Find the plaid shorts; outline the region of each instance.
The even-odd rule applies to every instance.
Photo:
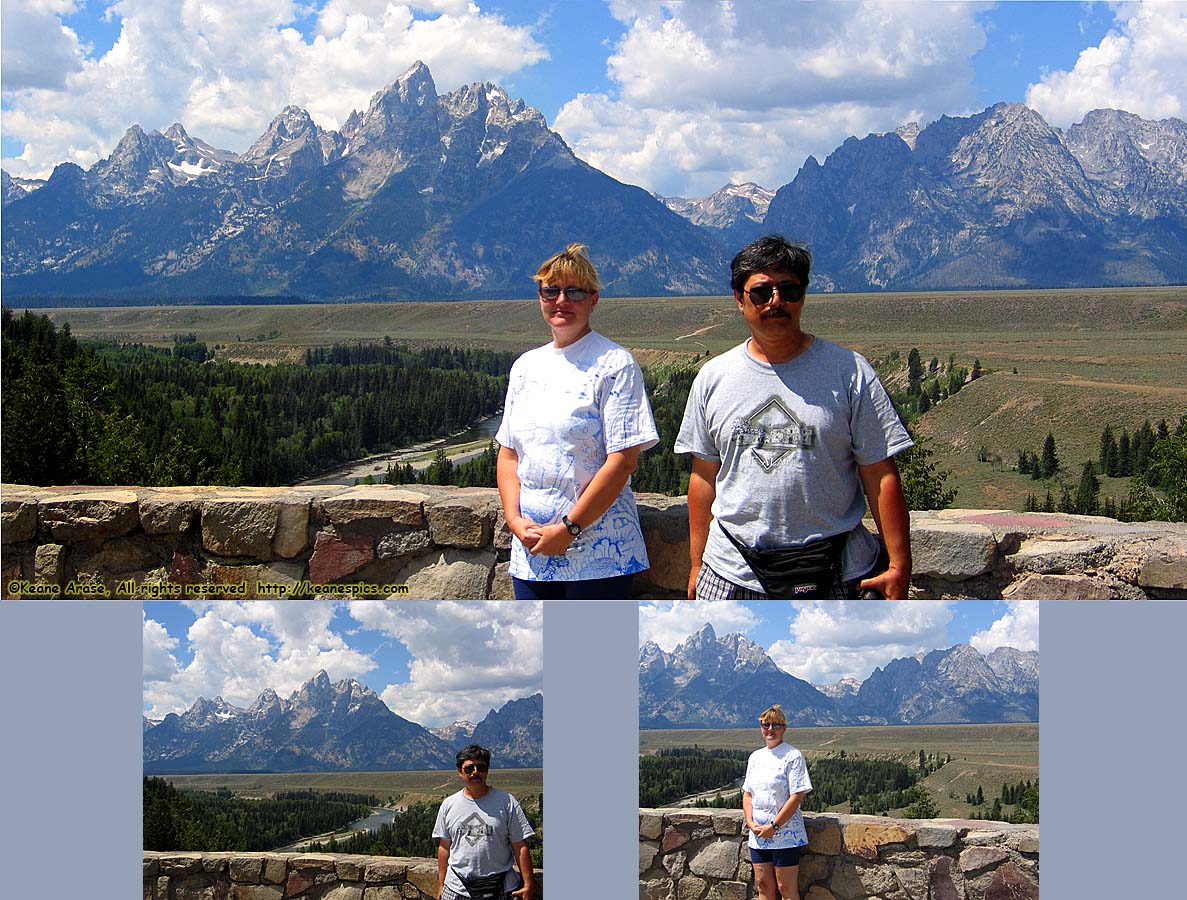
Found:
[[[441,896],[441,900],[470,900],[469,896],[465,894],[459,894],[445,886]],[[507,892],[500,895],[500,900],[518,900],[518,898],[513,898],[511,892]]]
[[[749,601],[770,599],[765,592],[734,584],[717,573],[707,565],[702,564],[695,585],[695,596],[697,600],[707,600],[711,601],[724,600]],[[842,581],[840,569],[827,599],[836,600],[859,599],[858,587],[861,578],[846,581]]]

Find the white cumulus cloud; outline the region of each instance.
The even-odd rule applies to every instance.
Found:
[[[145,682],[168,681],[179,668],[177,661],[171,652],[177,648],[179,641],[175,638],[171,637],[163,626],[145,615],[143,623],[142,652],[142,663]]]
[[[1073,69],[1049,72],[1027,90],[1026,103],[1054,125],[1065,127],[1081,120],[1088,111],[1100,108],[1123,109],[1148,119],[1187,116],[1187,4],[1173,3],[1122,3],[1115,10],[1116,23],[1097,46],[1082,50]]]
[[[119,0],[109,8],[121,25],[116,44],[99,58],[87,58],[63,44],[61,17],[72,9],[66,0],[23,0],[12,35],[22,37],[24,55],[38,62],[39,72],[9,74],[10,23],[7,0],[4,19],[4,137],[25,144],[21,155],[3,160],[5,168],[15,175],[46,175],[58,162],[71,161],[85,166],[108,154],[132,123],[151,131],[181,121],[196,137],[237,152],[244,151],[286,104],[303,106],[323,128],[337,128],[353,109],[365,109],[371,96],[419,59],[429,66],[442,93],[472,81],[497,80],[548,57],[525,27],[508,25],[499,14],[482,11],[476,4],[445,1],[409,5],[373,0],[330,0],[318,9],[310,38],[295,28],[305,8],[288,0]],[[14,55],[13,65],[30,68]]]
[[[145,688],[146,714],[153,718],[188,709],[200,695],[210,699],[220,696],[235,706],[249,707],[263,690],[270,687],[286,697],[323,668],[333,680],[361,677],[376,666],[368,655],[349,647],[343,638],[329,629],[334,604],[322,602],[215,602],[187,604],[199,618],[187,629],[185,640],[193,658],[183,666],[173,654],[180,643],[147,613],[144,629]]]
[[[976,633],[970,638],[969,644],[980,653],[987,655],[999,647],[1010,647],[1023,651],[1039,650],[1039,602],[1016,601],[1008,605],[1008,611],[987,629]]]
[[[511,701],[543,690],[543,631],[542,604],[534,603],[475,602],[403,603],[357,602],[350,606],[351,616],[362,625],[400,641],[412,656],[408,683],[388,685],[380,695],[396,713],[423,724],[446,724],[461,718],[477,723],[491,710]]]
[[[73,0],[5,0],[0,27],[0,79],[6,91],[38,88],[59,89],[65,86],[67,74],[81,69],[84,58],[84,49],[76,33],[62,23],[61,18],[76,11],[77,5]]]
[[[742,604],[730,602],[713,602],[699,600],[641,604],[639,611],[639,639],[641,645],[652,640],[666,652],[671,652],[691,634],[699,630],[706,623],[711,624],[719,637],[732,633],[746,633],[759,623],[758,617]]]
[[[846,677],[864,680],[874,669],[896,659],[947,646],[947,627],[953,615],[951,604],[945,601],[813,601],[795,604],[799,613],[789,626],[790,638],[773,644],[767,652],[778,666],[790,674],[815,684],[830,684]]]
[[[565,105],[557,115],[556,128],[582,157],[615,177],[669,195],[700,196],[727,182],[753,180],[772,188],[789,182],[808,154],[822,159],[848,136],[889,131],[908,122],[968,111],[975,98],[971,58],[986,42],[978,16],[985,5],[934,3],[794,4],[774,12],[768,0],[644,2],[614,1],[610,9],[627,29],[607,63],[607,74],[617,88],[616,94],[581,94]]]

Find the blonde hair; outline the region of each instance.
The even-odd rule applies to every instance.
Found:
[[[555,254],[544,262],[533,277],[538,285],[549,284],[563,287],[562,281],[569,280],[578,282],[573,286],[596,293],[599,289],[599,280],[596,270],[586,254],[586,246],[580,243],[572,243],[563,251]]]
[[[775,704],[760,714],[759,719],[760,723],[775,724],[787,726],[787,719],[779,704]]]

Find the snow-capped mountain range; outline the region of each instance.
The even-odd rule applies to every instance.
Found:
[[[792,725],[927,724],[1038,721],[1039,653],[999,647],[987,656],[964,644],[908,658],[897,659],[874,671],[863,683],[849,678],[832,685],[816,686],[782,671],[758,644],[737,633],[719,638],[708,623],[668,654],[651,641],[639,650],[640,728],[719,728],[751,726],[765,707],[780,702]]]
[[[809,157],[792,181],[773,191],[754,184],[727,185],[705,199],[661,198],[613,179],[578,158],[538,111],[491,83],[476,83],[439,96],[428,68],[417,62],[335,131],[324,131],[303,108],[287,106],[243,155],[214,148],[175,124],[162,133],[131,126],[110,156],[87,169],[63,162],[45,183],[3,175],[3,289],[9,295],[107,296],[284,295],[343,300],[528,297],[537,263],[574,239],[588,244],[609,296],[727,293],[729,258],[760,233],[779,232],[809,245],[814,255],[813,288],[844,291],[1161,284],[1187,282],[1187,123],[1174,118],[1153,122],[1119,110],[1097,109],[1063,132],[1023,105],[999,103],[975,115],[905,125],[889,133],[849,138],[821,163]]]
[[[63,162],[37,190],[4,178],[4,291],[102,295],[292,294],[325,299],[418,299],[457,296],[531,296],[537,263],[575,239],[588,243],[607,290],[618,294],[703,293],[717,288],[726,251],[710,236],[639,189],[617,182],[578,159],[538,112],[493,84],[473,84],[439,96],[428,68],[419,62],[374,96],[367,110],[353,112],[337,132],[323,131],[300,107],[286,107],[242,156],[213,148],[174,125],[163,134],[131,126],[111,155],[86,170]]]
[[[351,678],[332,683],[324,670],[319,672],[286,699],[270,688],[263,691],[249,709],[239,708],[217,697],[212,700],[199,697],[186,713],[171,713],[159,722],[144,719],[144,768],[147,773],[228,772],[260,771],[283,772],[313,771],[443,769],[454,768],[456,747],[419,725],[392,712],[372,690]],[[507,728],[486,728],[498,767],[540,766],[542,739],[542,695],[506,703],[499,712],[493,710],[475,730],[501,718],[515,718],[507,709],[515,704],[534,704],[539,713],[532,727],[512,741],[500,740]]]

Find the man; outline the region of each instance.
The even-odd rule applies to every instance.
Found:
[[[474,743],[456,753],[457,770],[464,788],[442,801],[432,836],[438,840],[438,900],[532,900],[533,870],[527,840],[535,834],[516,798],[487,784],[492,753]],[[518,863],[519,876],[514,872],[513,863]]]
[[[768,595],[741,549],[806,548],[827,550],[829,579],[819,596],[854,598],[868,589],[890,599],[906,599],[910,580],[909,516],[893,455],[913,444],[871,366],[862,356],[801,330],[801,319],[811,262],[808,249],[769,235],[745,247],[731,263],[731,288],[751,335],[747,341],[705,364],[693,384],[675,450],[694,455],[688,494],[691,566],[688,599],[765,599]],[[873,575],[879,552],[878,542],[861,524],[867,501],[889,557],[889,569]]]

